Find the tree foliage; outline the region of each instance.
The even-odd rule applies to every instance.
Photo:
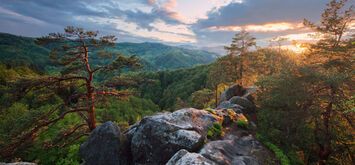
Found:
[[[234,81],[239,80],[239,84],[242,85],[243,83],[243,74],[245,70],[244,67],[244,60],[247,53],[252,46],[256,46],[255,38],[251,36],[248,32],[243,29],[241,32],[235,34],[235,36],[232,40],[232,42],[229,47],[227,46],[224,47],[227,51],[231,57],[231,63],[232,61],[231,67],[233,71],[231,72],[238,75],[233,77],[235,77]]]
[[[345,6],[346,1],[338,1],[332,0],[327,6],[322,15],[322,20],[319,26],[305,19],[305,24],[319,33],[320,38],[318,42],[313,44],[308,45],[309,50],[305,55],[303,63],[294,63],[288,67],[283,67],[279,73],[263,77],[259,80],[258,84],[261,91],[258,97],[259,103],[263,110],[259,115],[261,130],[273,143],[281,145],[287,150],[294,150],[301,151],[305,154],[304,162],[308,163],[329,164],[351,164],[354,160],[353,153],[355,149],[353,145],[354,137],[352,133],[354,128],[353,121],[354,113],[346,113],[351,107],[348,103],[354,95],[353,91],[354,77],[354,45],[350,43],[354,40],[354,36],[349,36],[344,37],[348,32],[350,23],[354,20],[354,13],[352,5],[347,11],[342,8]]]
[[[57,92],[60,98],[62,96],[62,103],[58,102],[48,107],[47,111],[40,111],[44,114],[37,114],[24,125],[20,134],[13,134],[13,137],[9,137],[14,143],[3,147],[0,153],[1,157],[6,157],[10,156],[21,146],[26,142],[33,140],[37,137],[39,133],[43,133],[46,127],[50,126],[62,120],[71,113],[76,113],[81,117],[83,122],[66,131],[62,136],[52,142],[44,145],[50,147],[57,147],[61,148],[78,140],[89,133],[87,129],[92,130],[96,127],[95,111],[95,107],[104,96],[110,95],[117,96],[121,99],[130,94],[129,93],[112,90],[104,87],[96,87],[93,83],[95,73],[99,71],[111,72],[113,74],[120,72],[125,68],[129,68],[133,70],[140,68],[139,60],[134,56],[124,57],[118,54],[115,60],[110,64],[103,66],[91,66],[90,62],[92,58],[101,58],[103,59],[112,58],[111,54],[105,52],[104,48],[115,45],[114,42],[117,39],[113,36],[103,36],[97,39],[98,31],[85,31],[81,28],[75,28],[70,26],[65,29],[65,33],[51,33],[47,36],[40,38],[36,41],[39,44],[47,45],[53,47],[50,53],[50,57],[53,63],[61,66],[61,74],[54,77],[47,77],[31,78],[19,83],[21,97],[25,97],[29,93],[39,93],[39,98],[48,99],[48,95],[55,95]],[[8,111],[14,111],[9,108]]]

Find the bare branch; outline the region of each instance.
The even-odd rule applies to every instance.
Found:
[[[81,138],[81,137],[85,136],[89,136],[91,134],[86,133],[84,134],[82,134],[76,137],[72,140],[67,143],[65,143],[60,146],[57,147],[60,149],[66,147],[66,146],[75,142]]]
[[[66,140],[74,133],[80,128],[84,126],[88,126],[88,124],[86,123],[81,123],[77,125],[70,131],[67,131],[67,132],[62,135],[64,136],[62,136],[58,139],[52,144],[56,144],[62,141]]]
[[[95,72],[102,69],[107,69],[111,66],[113,65],[111,64],[107,64],[109,65],[99,67],[94,69],[92,72],[94,73]]]
[[[20,137],[19,141],[7,147],[0,153],[0,157],[4,158],[9,156],[13,154],[17,148],[21,146],[23,143],[32,138],[34,138],[37,136],[37,132],[42,128],[49,125],[49,124],[57,122],[59,120],[64,118],[67,114],[75,112],[80,112],[87,111],[87,109],[76,109],[74,110],[70,110],[63,112],[60,116],[49,121],[44,121],[42,124],[38,125],[34,128],[28,133],[21,138]]]

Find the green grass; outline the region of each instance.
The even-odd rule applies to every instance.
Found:
[[[261,135],[257,133],[256,136],[257,140],[261,141],[262,143],[275,153],[276,158],[281,162],[281,165],[291,165],[289,158],[286,156],[280,148],[268,141],[263,138],[262,135]]]
[[[245,129],[249,128],[247,127],[249,126],[247,121],[245,120],[241,120],[243,119],[239,120],[236,122],[236,123],[238,127]]]
[[[216,112],[210,108],[208,108],[204,109],[204,110],[209,112],[213,114],[216,114]]]
[[[214,139],[220,136],[221,136],[223,127],[222,126],[219,122],[216,122],[208,129],[207,136],[209,139]]]

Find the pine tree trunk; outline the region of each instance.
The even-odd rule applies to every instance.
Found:
[[[216,89],[215,94],[216,92],[215,97],[216,101],[215,102],[215,106],[217,109],[218,103],[218,85],[216,85]]]
[[[93,73],[90,73],[89,75],[89,79],[88,79],[86,87],[87,87],[87,93],[88,99],[90,106],[89,104],[88,117],[88,124],[89,128],[91,131],[95,129],[96,127],[95,110],[95,103],[94,99],[92,81],[93,77]]]

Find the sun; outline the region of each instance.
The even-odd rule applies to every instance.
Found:
[[[295,52],[296,53],[300,54],[305,52],[307,49],[304,45],[304,43],[298,42],[295,43],[287,45],[283,45],[282,48],[285,49],[291,50]]]

